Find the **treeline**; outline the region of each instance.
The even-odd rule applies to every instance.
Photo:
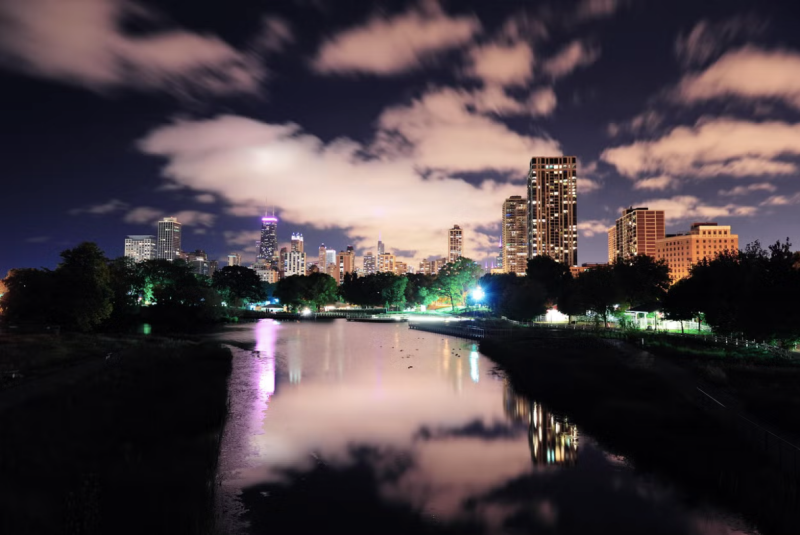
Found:
[[[703,322],[720,335],[741,336],[790,348],[800,340],[800,253],[793,253],[788,239],[785,243],[777,242],[765,249],[756,241],[741,251],[724,253],[711,260],[705,260],[691,268],[690,276],[670,286],[669,267],[663,262],[642,254],[628,261],[619,260],[607,266],[598,266],[573,278],[567,267],[543,256],[529,260],[525,277],[510,275],[485,275],[480,282],[486,294],[486,303],[495,314],[526,322],[555,306],[560,312],[569,316],[583,316],[589,313],[606,326],[612,318],[624,327],[626,323],[624,313],[632,308],[641,306],[661,311],[667,320]]]
[[[240,266],[225,267],[215,273],[213,278],[194,274],[188,264],[182,261],[151,260],[137,263],[128,258],[108,259],[96,244],[87,242],[61,253],[61,261],[55,270],[26,268],[11,270],[4,280],[6,291],[0,300],[4,321],[13,324],[59,325],[67,329],[85,332],[96,330],[124,328],[142,321],[165,324],[183,328],[221,320],[232,309],[267,298],[267,290],[254,271]]]

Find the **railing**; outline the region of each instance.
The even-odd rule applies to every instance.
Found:
[[[473,325],[467,325],[469,326],[426,322],[409,322],[409,328],[411,329],[475,340],[482,340],[488,338],[509,338],[514,336],[516,330],[512,329],[501,329],[480,327]]]

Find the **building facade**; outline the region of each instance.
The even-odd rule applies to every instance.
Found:
[[[252,265],[250,269],[254,270],[262,282],[271,283],[277,283],[280,277],[279,273],[271,264],[260,258],[256,263]]]
[[[577,159],[573,155],[559,157],[535,157],[531,159],[527,180],[528,192],[528,259],[540,255],[546,255],[569,266],[577,266],[578,252],[577,207]]]
[[[212,275],[209,274],[209,264],[207,254],[203,251],[198,249],[188,254],[187,262],[191,270],[195,274],[208,277]]]
[[[704,259],[712,259],[722,252],[738,252],[738,235],[733,234],[730,226],[721,226],[714,222],[692,223],[689,233],[684,234],[668,235],[656,242],[656,249],[655,258],[666,262],[670,269],[670,276],[673,283],[688,276],[692,266]]]
[[[181,224],[173,217],[166,217],[158,222],[158,237],[156,257],[159,259],[165,259],[171,261],[180,258],[181,252]]]
[[[323,242],[319,248],[318,255],[318,260],[317,264],[318,266],[319,272],[324,273],[326,272],[326,268],[328,263],[327,260],[327,250]]]
[[[376,259],[373,253],[370,251],[364,255],[363,260],[363,266],[364,274],[367,275],[375,274],[377,267],[376,263]]]
[[[656,253],[656,241],[665,238],[665,219],[663,210],[650,210],[646,207],[634,208],[632,207],[624,210],[621,217],[616,220],[613,237],[608,238],[610,244],[613,239],[614,250],[609,250],[610,263],[619,258],[629,260],[640,254],[655,257]]]
[[[504,273],[514,273],[521,276],[525,275],[527,266],[528,250],[527,215],[527,201],[520,196],[511,196],[503,203],[502,218],[502,259],[500,266]]]
[[[609,264],[613,263],[616,259],[617,244],[616,239],[616,226],[613,226],[607,229],[608,249],[608,262]]]
[[[462,230],[459,225],[454,225],[453,228],[449,229],[448,236],[448,257],[447,255],[448,262],[454,262],[463,256],[463,235]]]
[[[400,276],[404,275],[408,273],[408,267],[407,263],[399,261],[395,261],[394,264],[394,273],[399,276]]]
[[[355,253],[352,247],[349,245],[346,251],[340,251],[337,255],[337,264],[338,269],[336,277],[339,284],[343,282],[345,274],[351,273],[355,272]]]
[[[301,233],[292,233],[291,238],[291,252],[297,252],[304,253],[304,242],[303,237]]]
[[[306,276],[306,256],[304,252],[293,250],[288,252],[285,269],[285,277],[296,275]]]
[[[241,264],[241,255],[238,253],[231,253],[227,255],[227,265],[230,266],[240,266]]]
[[[278,218],[270,216],[262,217],[260,241],[258,243],[258,249],[257,260],[263,260],[277,268],[278,260],[277,256],[278,252],[278,245],[277,230]]]
[[[395,255],[388,253],[378,254],[377,261],[377,272],[384,273],[388,272],[391,273],[395,273]]]
[[[155,259],[157,251],[157,246],[156,237],[151,235],[130,235],[125,239],[124,246],[124,256],[132,259],[136,262],[140,262]]]

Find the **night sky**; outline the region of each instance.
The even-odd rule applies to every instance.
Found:
[[[378,237],[407,262],[445,254],[447,229],[455,223],[465,228],[466,255],[481,261],[497,251],[502,199],[522,194],[530,156],[566,154],[579,157],[579,263],[606,261],[606,227],[629,205],[666,210],[668,232],[685,231],[694,220],[731,224],[743,243],[789,238],[800,245],[800,35],[798,2],[608,0],[355,2],[334,0],[256,1],[0,0],[0,85],[6,102],[2,109],[2,238],[0,274],[14,267],[56,267],[59,251],[83,241],[96,241],[110,258],[122,255],[126,234],[155,234],[154,221],[168,214],[184,222],[184,250],[205,249],[214,260],[236,250],[253,262],[261,214],[275,206],[281,244],[300,231],[312,256],[321,242],[340,250],[352,243],[360,253],[374,249]]]

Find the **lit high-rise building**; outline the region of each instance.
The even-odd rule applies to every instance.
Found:
[[[277,267],[278,242],[277,233],[277,229],[278,219],[273,216],[265,216],[262,219],[260,240],[258,243],[258,253],[256,259],[264,261],[274,267]]]
[[[607,229],[608,243],[608,263],[611,264],[616,260],[617,243],[616,240],[616,226],[613,226]]]
[[[610,263],[619,258],[628,260],[640,254],[654,257],[656,253],[656,241],[665,237],[664,210],[650,210],[646,207],[624,209],[622,216],[616,220],[613,238],[609,236],[609,243],[613,242],[614,249],[609,251],[608,256]]]
[[[203,251],[199,249],[187,254],[187,261],[192,272],[198,275],[209,276],[209,264],[207,254]]]
[[[431,273],[431,261],[427,259],[425,259],[420,262],[419,266],[419,270],[418,272],[426,275],[430,275]]]
[[[288,258],[288,251],[286,247],[281,247],[278,257],[278,269],[282,277],[285,272]]]
[[[230,266],[240,266],[241,264],[241,255],[238,253],[231,253],[227,255],[227,265]]]
[[[528,259],[540,255],[546,255],[569,266],[577,266],[578,252],[577,207],[577,162],[575,156],[562,156],[560,157],[533,157],[530,162],[528,177]]]
[[[365,275],[370,275],[376,273],[376,259],[371,250],[364,255],[363,260],[363,266]]]
[[[298,233],[293,233],[291,237],[291,251],[303,253],[304,251],[304,242],[302,234]]]
[[[394,266],[394,273],[399,276],[405,275],[408,271],[408,267],[407,263],[399,261],[395,261]]]
[[[377,246],[377,254],[380,255],[385,253],[385,244],[379,239]]]
[[[285,276],[288,277],[294,275],[306,276],[306,257],[305,252],[294,250],[288,252],[285,268]]]
[[[454,262],[463,256],[463,239],[462,230],[458,225],[454,225],[454,227],[449,230],[448,237],[448,262]]]
[[[521,276],[526,274],[528,250],[527,215],[527,201],[520,196],[511,196],[503,203],[502,218],[502,262],[500,266],[504,273],[514,273]]]
[[[348,246],[346,251],[340,251],[337,255],[337,268],[338,266],[337,278],[339,285],[343,282],[345,274],[355,272],[355,253],[352,246]]]
[[[320,246],[318,252],[318,266],[319,272],[324,273],[326,272],[327,262],[327,250],[323,242]]]
[[[377,261],[377,271],[381,273],[395,273],[395,255],[388,253],[378,254]]]
[[[656,241],[655,259],[665,260],[670,269],[670,276],[673,283],[688,276],[692,266],[704,259],[713,259],[719,254],[726,251],[733,252],[738,251],[738,235],[731,234],[731,226],[723,226],[713,223],[693,223],[689,233],[670,235]]]
[[[156,237],[151,235],[130,235],[125,239],[124,246],[124,256],[132,259],[136,262],[140,262],[155,259],[157,250]]]
[[[179,258],[181,253],[181,225],[175,217],[166,217],[158,222],[158,237],[156,257],[159,259],[165,259],[171,261]]]

